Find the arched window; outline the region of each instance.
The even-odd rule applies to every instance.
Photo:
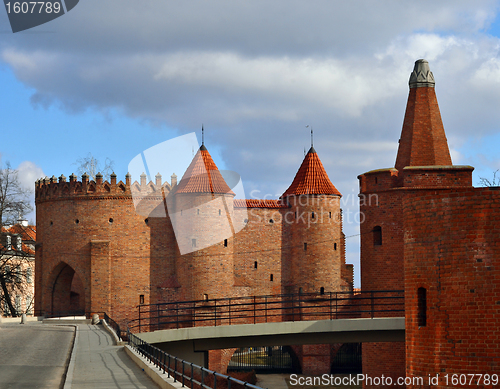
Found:
[[[373,244],[376,245],[382,245],[382,231],[381,226],[375,226],[373,229]]]

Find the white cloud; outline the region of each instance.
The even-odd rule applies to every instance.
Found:
[[[25,161],[20,163],[16,170],[17,170],[18,174],[18,179],[22,187],[23,188],[32,192],[34,192],[35,182],[38,178],[46,177],[42,169],[34,163],[30,161]]]

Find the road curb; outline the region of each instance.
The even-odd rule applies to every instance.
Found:
[[[69,360],[69,364],[68,364],[65,376],[64,383],[62,386],[63,389],[71,389],[72,383],[75,364],[76,354],[76,349],[79,338],[79,335],[78,326],[74,326],[75,330],[75,333],[73,343]]]

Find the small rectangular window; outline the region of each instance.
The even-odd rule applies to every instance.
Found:
[[[144,301],[144,295],[140,295],[139,298],[139,304],[144,304],[145,299]]]
[[[227,247],[228,245],[228,240],[226,239],[224,239],[224,247]]]
[[[12,277],[10,265],[5,265],[4,268],[5,281],[10,283],[11,281],[12,283]]]
[[[29,295],[26,298],[26,314],[28,315],[32,315],[33,313],[33,296]]]
[[[196,246],[196,239],[192,239],[192,247],[195,248]]]
[[[418,288],[417,296],[418,298],[418,327],[422,327],[426,326],[426,310],[427,306],[426,299],[426,289],[421,287],[422,288]]]
[[[15,298],[15,309],[17,314],[19,314],[21,310],[21,296],[19,295],[18,294]]]
[[[304,251],[308,250],[307,249],[307,243],[304,243]]]
[[[257,261],[255,261],[254,264],[254,268],[257,269],[258,265]]]
[[[31,284],[33,282],[32,275],[32,268],[30,267],[28,267],[26,271],[26,275],[27,283]]]
[[[274,278],[272,273],[271,275],[270,273],[270,281],[273,281],[273,277]]]
[[[382,231],[380,226],[375,226],[373,229],[373,244],[376,245],[382,245]]]

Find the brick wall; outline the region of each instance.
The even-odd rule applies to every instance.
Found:
[[[500,245],[500,193],[497,188],[463,188],[465,189],[409,196],[403,202],[405,218],[405,267],[407,375],[429,377],[438,374],[442,377],[435,388],[468,387],[495,387],[491,385],[470,386],[446,384],[445,375],[462,374],[487,374],[498,373],[500,365],[500,269],[497,262]],[[418,322],[419,304],[418,288],[426,288],[426,323]]]

